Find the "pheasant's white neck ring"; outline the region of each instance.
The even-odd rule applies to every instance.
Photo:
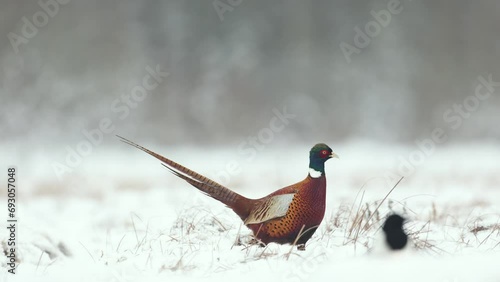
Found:
[[[316,171],[315,169],[311,168],[309,168],[309,175],[313,178],[319,178],[321,177],[323,173],[320,171]]]

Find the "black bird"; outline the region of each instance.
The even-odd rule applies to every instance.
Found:
[[[391,214],[393,215],[388,216],[382,228],[384,232],[385,236],[385,241],[390,250],[401,250],[407,245],[408,241],[408,237],[403,228],[403,224],[405,220],[404,218],[396,214]]]

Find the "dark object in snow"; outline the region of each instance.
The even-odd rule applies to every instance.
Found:
[[[385,234],[386,242],[388,246],[391,250],[400,250],[404,248],[407,244],[408,240],[408,236],[403,229],[403,224],[405,219],[400,216],[396,214],[391,214],[386,220],[383,227],[383,230]]]
[[[304,250],[306,242],[310,239],[323,219],[325,211],[326,185],[326,179],[324,169],[324,164],[329,158],[339,157],[325,144],[316,144],[310,151],[309,156],[310,162],[308,176],[302,181],[278,190],[265,197],[258,199],[249,199],[234,192],[228,188],[173,161],[151,151],[122,137],[118,136],[122,141],[147,153],[162,161],[164,166],[168,168],[172,173],[211,197],[223,203],[230,208],[243,220],[245,225],[252,230],[255,237],[261,242],[265,244],[272,242],[283,244],[297,244],[298,250]],[[255,185],[262,185],[262,183],[255,183]]]

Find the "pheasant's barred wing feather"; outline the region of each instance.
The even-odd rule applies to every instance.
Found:
[[[285,216],[294,197],[296,193],[291,193],[289,194],[285,194],[277,195],[270,197],[263,201],[257,204],[257,205],[251,212],[247,219],[246,217],[245,222],[246,225],[251,224],[256,224],[268,221],[269,220]]]

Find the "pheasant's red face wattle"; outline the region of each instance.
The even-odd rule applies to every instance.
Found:
[[[327,150],[322,150],[320,154],[320,157],[323,158],[328,158],[330,154],[331,153]]]

